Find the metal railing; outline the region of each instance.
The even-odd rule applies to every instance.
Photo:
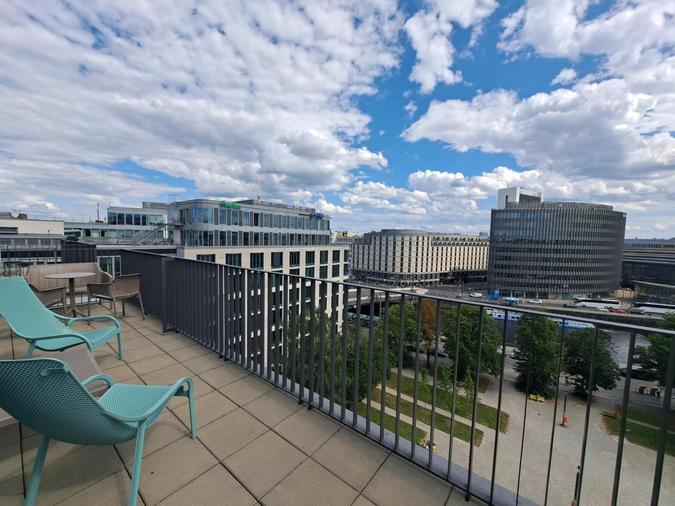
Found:
[[[608,322],[567,315],[369,287],[353,283],[310,278],[131,251],[122,251],[122,271],[142,273],[141,291],[147,311],[162,320],[162,329],[180,332],[228,360],[293,395],[309,408],[317,409],[463,490],[467,499],[474,497],[491,504],[655,504],[673,502],[673,416],[671,404],[675,358],[675,331]],[[518,325],[534,325],[537,315],[555,321],[558,327],[549,343],[555,358],[550,388],[554,392],[545,404],[531,385],[535,374],[523,359],[518,362],[528,377],[523,391],[515,389],[513,358],[506,353],[513,339],[513,316],[520,315]],[[581,327],[587,339],[585,363],[588,367],[587,386],[596,384],[606,330],[626,348],[626,372],[621,391],[596,391],[585,386],[586,399],[575,398],[566,378],[567,347]],[[668,338],[665,382],[658,398],[635,392],[633,374],[637,343],[655,333]],[[626,443],[640,427],[651,430],[652,450]],[[610,416],[616,439],[603,431],[601,422]],[[649,415],[646,421],[629,418],[642,410]],[[559,425],[560,409],[569,421]],[[459,373],[461,363],[468,364],[463,378]],[[616,403],[614,412],[598,411]],[[641,463],[639,476],[634,475],[636,463]],[[485,379],[491,385],[481,392]]]

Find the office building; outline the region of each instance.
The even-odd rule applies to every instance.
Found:
[[[331,231],[331,244],[342,245],[350,245],[357,239],[362,238],[364,234],[360,232],[342,231]]]
[[[389,284],[397,286],[418,285],[431,285],[461,280],[476,280],[486,275],[488,252],[488,238],[448,234],[432,233],[419,230],[395,229],[385,229],[378,232],[369,232],[352,244],[352,258],[351,273],[354,278],[379,284]]]
[[[670,288],[671,292],[675,292],[675,238],[669,239],[625,239],[624,246],[622,272],[622,286],[638,289],[637,283],[641,283],[641,292],[646,293],[652,287],[659,291],[665,286]],[[659,298],[657,294],[651,298]]]
[[[568,298],[574,296],[592,296],[606,294],[619,287],[626,217],[625,213],[614,211],[611,206],[576,203],[551,202],[547,203],[521,199],[517,202],[507,201],[504,208],[493,209],[491,215],[490,248],[488,271],[488,283],[490,290],[499,290],[502,294],[535,297]]]
[[[9,275],[17,275],[21,265],[36,263],[53,262],[59,261],[61,253],[61,244],[64,238],[64,225],[62,221],[50,220],[30,219],[26,214],[20,213],[15,216],[8,212],[1,212],[0,217],[0,274]]]
[[[518,187],[507,188],[498,190],[497,207],[499,209],[505,209],[509,204],[518,203],[541,203],[543,200],[542,192],[538,192]]]

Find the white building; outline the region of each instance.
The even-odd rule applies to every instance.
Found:
[[[430,233],[419,230],[393,229],[386,229],[379,232],[369,232],[352,244],[352,256],[351,273],[354,278],[378,284],[389,284],[401,286],[423,284],[431,285],[456,280],[474,279],[486,276],[489,243],[487,238],[449,234]]]
[[[520,203],[543,202],[543,196],[542,192],[537,192],[532,190],[528,190],[520,187],[509,187],[511,188],[500,189],[498,190],[497,209],[505,209],[509,203]]]

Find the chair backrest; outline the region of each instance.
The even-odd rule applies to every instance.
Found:
[[[141,274],[129,274],[117,276],[111,283],[112,295],[117,296],[121,296],[137,294],[140,290]]]
[[[65,326],[55,316],[51,311],[46,308],[33,292],[23,277],[10,277],[8,278],[0,278],[0,313],[5,319],[14,333],[25,338],[49,336],[62,334]]]
[[[110,275],[100,269],[100,265],[96,262],[82,262],[80,263],[56,263],[31,265],[23,269],[22,274],[30,284],[40,290],[61,287],[67,287],[69,281],[65,280],[57,280],[45,278],[47,275],[67,272],[92,272],[96,275],[83,278],[79,278],[75,279],[75,288],[85,288],[87,283],[98,283],[107,282],[112,279]]]
[[[74,444],[91,445],[109,445],[133,439],[135,432],[135,425],[118,421],[106,415],[98,403],[82,385],[63,361],[49,358],[0,361],[0,406],[20,422],[25,424],[33,430],[50,438]]]

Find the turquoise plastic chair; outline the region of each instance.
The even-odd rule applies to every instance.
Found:
[[[79,445],[112,445],[136,439],[134,463],[129,502],[130,506],[136,506],[141,469],[145,432],[157,419],[164,408],[173,396],[188,397],[192,439],[196,438],[195,411],[192,380],[187,377],[181,377],[172,385],[148,385],[118,384],[107,375],[95,375],[81,382],[72,374],[67,364],[59,360],[48,358],[0,360],[0,406],[20,422],[43,436],[35,461],[24,505],[34,506],[49,444],[51,439]],[[93,398],[85,386],[94,381],[105,381],[110,387],[99,399]]]
[[[29,346],[26,357],[31,357],[36,348],[45,351],[62,351],[71,347],[84,343],[92,353],[99,347],[109,341],[116,335],[118,346],[118,358],[122,359],[122,347],[120,323],[110,315],[101,315],[85,317],[71,318],[60,315],[46,308],[33,292],[24,278],[19,277],[0,278],[0,314],[4,317],[13,333],[29,342]],[[83,331],[73,329],[71,325],[83,321],[111,321],[114,325]]]

